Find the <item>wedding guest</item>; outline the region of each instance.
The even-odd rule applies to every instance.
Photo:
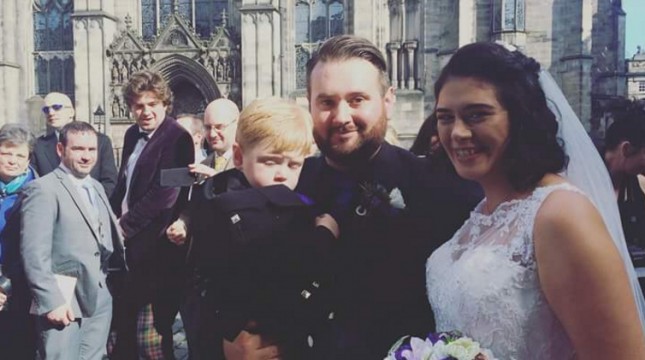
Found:
[[[632,254],[632,258],[635,266],[645,266],[645,195],[644,191],[645,185],[645,178],[640,174],[645,174],[645,110],[635,106],[628,111],[618,116],[616,120],[607,130],[605,140],[604,160],[610,175],[616,196],[621,216],[622,224],[626,240]]]
[[[204,137],[211,153],[206,158],[189,165],[189,171],[195,175],[195,185],[201,185],[207,179],[223,171],[234,168],[234,163],[232,159],[232,148],[234,141],[238,118],[240,114],[237,105],[229,99],[220,98],[210,102],[205,111],[203,129]],[[199,359],[198,334],[198,328],[202,315],[200,307],[201,300],[191,283],[180,309],[191,358]],[[167,227],[166,234],[168,239],[178,245],[182,245],[187,239],[187,232],[190,222],[188,211],[184,211],[174,223]],[[192,188],[189,195],[192,196]]]
[[[179,124],[187,131],[192,135],[195,151],[195,163],[199,163],[203,161],[207,156],[206,152],[204,148],[204,127],[203,120],[199,117],[195,115],[191,114],[179,114],[176,119]]]
[[[536,61],[514,50],[492,43],[475,43],[460,48],[443,69],[435,85],[437,129],[441,144],[460,176],[481,183],[485,196],[459,231],[431,255],[427,264],[427,282],[428,296],[435,314],[437,331],[460,330],[502,359],[645,359],[645,338],[643,332],[643,299],[626,251],[609,177],[590,139],[555,82]]]
[[[232,100],[221,98],[213,101],[208,105],[204,113],[204,123],[205,137],[210,149],[211,153],[202,163],[191,166],[191,171],[202,176],[202,180],[206,178],[228,169],[235,168],[232,160],[232,146],[235,140],[238,119],[240,114],[238,107]]]
[[[425,296],[424,277],[424,262],[432,250],[449,238],[463,221],[477,201],[470,188],[450,174],[430,171],[429,164],[406,150],[391,145],[384,140],[388,122],[395,104],[395,95],[387,76],[387,64],[380,49],[366,39],[351,35],[342,35],[327,40],[312,57],[307,66],[307,86],[309,103],[314,125],[314,139],[322,154],[306,161],[296,190],[312,198],[322,211],[329,213],[338,221],[341,235],[333,252],[331,262],[337,281],[334,291],[335,308],[330,339],[317,339],[317,357],[325,359],[383,359],[392,343],[409,332],[423,335],[433,329],[432,313]],[[250,334],[237,342],[246,344],[247,354],[254,354],[254,348],[265,350],[273,348]]]
[[[31,359],[35,357],[35,331],[33,320],[29,315],[28,311],[31,299],[22,267],[19,251],[20,222],[19,209],[19,197],[26,185],[36,178],[36,173],[28,164],[35,140],[33,136],[24,126],[17,124],[5,124],[0,130],[0,275],[10,282],[10,297],[0,289],[0,342],[0,353],[15,359]]]
[[[101,360],[107,356],[106,346],[112,314],[112,297],[106,282],[109,264],[113,257],[124,263],[122,239],[117,230],[116,218],[110,209],[108,200],[102,185],[89,175],[96,162],[98,145],[96,132],[89,123],[73,121],[61,128],[57,151],[62,161],[57,169],[26,186],[21,206],[20,249],[27,281],[33,300],[30,312],[36,315],[37,347],[39,359],[76,359]]]
[[[60,162],[60,158],[56,151],[56,147],[59,140],[60,131],[64,125],[74,120],[75,112],[71,99],[67,95],[57,92],[53,92],[46,95],[44,99],[45,106],[41,109],[46,116],[48,128],[47,133],[37,138],[31,159],[31,163],[39,176],[43,176],[56,169]],[[117,173],[112,144],[110,138],[102,133],[97,133],[99,145],[97,162],[90,175],[102,184],[109,197],[115,187],[116,181]]]
[[[207,106],[204,115],[204,129],[205,139],[212,153],[200,162],[194,162],[188,166],[190,172],[195,174],[195,184],[202,184],[206,179],[226,170],[234,168],[234,164],[232,160],[232,147],[234,142],[238,119],[240,114],[237,105],[229,99],[220,98],[213,101]],[[183,212],[180,217],[167,228],[166,234],[171,241],[179,245],[183,244],[187,238],[186,233],[190,220],[187,212]]]
[[[172,326],[183,294],[181,290],[185,281],[184,261],[186,248],[172,243],[165,234],[165,229],[176,219],[187,203],[188,188],[161,185],[161,170],[188,166],[194,162],[194,149],[192,137],[168,114],[172,105],[172,93],[167,83],[159,73],[143,70],[132,75],[123,91],[126,102],[136,122],[128,128],[124,136],[123,157],[116,187],[111,199],[112,208],[117,215],[125,238],[127,262],[129,269],[122,295],[115,300],[115,324],[117,335],[113,356],[118,359],[133,359],[138,357],[174,359]]]
[[[436,120],[433,113],[427,117],[419,129],[418,133],[412,145],[409,150],[418,156],[430,156],[440,150],[441,146],[436,133]]]

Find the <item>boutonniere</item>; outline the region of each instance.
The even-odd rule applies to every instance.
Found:
[[[360,183],[361,197],[359,204],[356,209],[356,214],[360,216],[364,216],[376,210],[389,214],[395,213],[405,208],[405,203],[401,191],[397,188],[392,189],[388,194],[387,189],[380,184],[368,182]]]
[[[390,205],[395,208],[403,210],[406,206],[403,196],[399,188],[393,188],[389,195],[390,201]]]

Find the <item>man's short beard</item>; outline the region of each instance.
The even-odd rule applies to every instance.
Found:
[[[320,150],[323,155],[337,164],[344,167],[353,167],[357,165],[365,164],[368,160],[372,158],[379,149],[384,141],[385,136],[387,129],[387,120],[384,113],[382,117],[368,133],[363,133],[357,144],[353,148],[345,150],[340,150],[329,144],[329,140],[332,136],[331,132],[328,134],[327,139],[323,139],[314,131],[314,138]]]

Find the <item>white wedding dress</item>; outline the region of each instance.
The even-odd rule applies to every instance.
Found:
[[[544,199],[555,190],[580,191],[568,183],[539,187],[527,198],[508,201],[498,206],[491,215],[482,214],[484,199],[475,209],[468,220],[452,238],[432,254],[427,263],[427,292],[435,317],[437,331],[457,330],[479,342],[481,346],[492,351],[497,359],[527,360],[532,359],[572,359],[574,355],[573,347],[562,326],[552,311],[540,287],[532,235],[535,216]]]

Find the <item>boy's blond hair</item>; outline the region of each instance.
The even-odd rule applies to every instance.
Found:
[[[311,153],[313,142],[313,126],[311,116],[307,110],[292,101],[274,97],[257,99],[250,103],[240,114],[236,135],[236,141],[243,151],[258,145],[269,145],[273,152],[280,153],[297,151],[306,156]]]

